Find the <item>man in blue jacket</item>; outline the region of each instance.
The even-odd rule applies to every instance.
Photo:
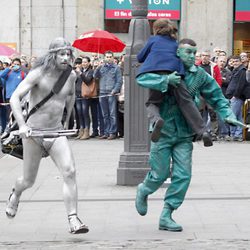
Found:
[[[117,128],[117,98],[116,94],[120,93],[122,82],[122,75],[120,67],[114,63],[114,56],[112,51],[108,51],[104,53],[105,60],[104,64],[100,66],[95,70],[94,74],[94,78],[99,79],[100,97],[100,104],[103,116],[104,122],[104,135],[100,139],[106,139],[111,140],[116,138]]]
[[[0,72],[0,76],[5,82],[5,101],[8,102],[12,94],[16,88],[25,77],[26,75],[21,69],[21,62],[19,58],[15,58],[12,63],[10,67]]]
[[[6,68],[2,71],[0,71],[0,77],[2,81],[3,85],[3,98],[4,102],[8,103],[13,93],[22,80],[24,79],[26,75],[21,69],[21,61],[19,58],[15,58],[12,62],[11,66]],[[7,123],[10,111],[10,106],[4,106],[2,112],[3,127],[2,129],[4,130],[6,125],[6,121]],[[3,116],[6,116],[5,119]]]

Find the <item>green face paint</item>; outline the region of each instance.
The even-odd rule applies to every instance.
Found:
[[[197,51],[197,48],[193,46],[186,44],[182,45],[178,48],[177,55],[179,56],[183,63],[185,67],[185,68],[189,68],[193,66],[195,62],[195,55]]]

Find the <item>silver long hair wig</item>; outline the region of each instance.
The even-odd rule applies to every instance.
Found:
[[[43,72],[45,72],[56,69],[56,58],[58,51],[67,49],[70,50],[71,54],[71,61],[73,64],[74,57],[73,53],[73,49],[70,43],[63,38],[62,37],[58,37],[51,42],[48,52],[43,56],[39,57],[36,59],[32,68],[33,69],[40,67]]]

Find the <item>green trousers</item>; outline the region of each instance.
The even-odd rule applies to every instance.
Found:
[[[166,191],[164,199],[165,205],[169,206],[173,209],[177,209],[182,203],[184,199],[191,180],[192,159],[192,155],[193,145],[191,139],[189,138],[180,139],[175,137],[162,136],[157,143],[152,143],[150,153],[150,157],[149,161],[151,169],[146,176],[143,182],[143,185],[141,190],[144,195],[148,195],[153,193],[159,188],[170,175],[170,171],[171,161],[172,159],[171,183]]]

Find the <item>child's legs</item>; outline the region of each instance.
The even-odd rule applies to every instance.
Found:
[[[149,97],[146,103],[145,102],[148,118],[150,119],[150,123],[152,124],[158,120],[163,118],[160,117],[159,110],[160,104],[163,103],[164,97],[165,97],[165,93],[163,93],[160,91],[149,89]],[[156,72],[153,72],[160,75],[164,75],[172,73],[169,71],[160,71]]]
[[[179,107],[180,108],[182,113],[190,127],[191,127],[196,134],[201,135],[206,131],[206,128],[204,122],[198,109],[192,97],[186,88],[185,84],[182,81],[178,88],[173,88],[174,90],[174,94]]]
[[[149,89],[149,97],[146,103],[146,106],[149,106],[151,104],[157,105],[159,108],[159,105],[163,102],[165,94],[166,93],[163,93],[160,91]]]
[[[149,93],[149,97],[145,105],[146,105],[147,115],[150,120],[151,125],[152,124],[156,121],[162,117],[160,117],[159,108],[160,105],[163,101],[164,97],[164,93],[161,92],[156,90],[151,90],[150,88]]]

